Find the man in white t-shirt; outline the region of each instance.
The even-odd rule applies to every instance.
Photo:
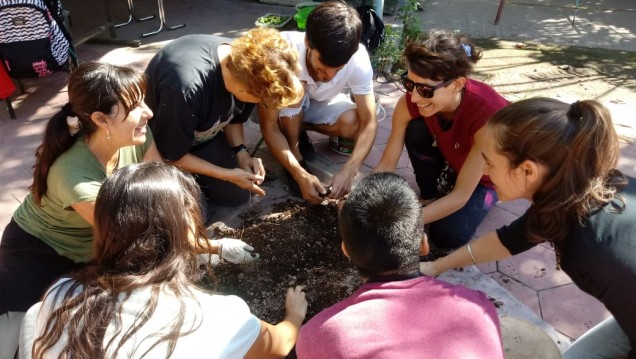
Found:
[[[341,198],[350,192],[353,180],[360,166],[368,154],[374,142],[377,131],[376,110],[373,91],[373,72],[367,50],[360,44],[362,23],[356,10],[342,1],[328,1],[319,5],[309,14],[306,25],[306,32],[282,32],[283,37],[297,47],[302,72],[300,78],[305,84],[305,99],[298,107],[279,110],[268,108],[264,105],[259,106],[260,128],[270,150],[298,185],[303,198],[314,203],[320,203],[328,192],[325,187],[330,188],[329,198]],[[304,161],[313,159],[303,157],[299,148],[299,136],[309,141],[303,128],[326,134],[355,140],[355,149],[350,158],[324,187],[318,178],[307,171]],[[344,93],[347,89],[351,91],[353,98]],[[310,157],[306,152],[305,157]]]

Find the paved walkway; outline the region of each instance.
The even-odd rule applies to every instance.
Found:
[[[580,291],[563,272],[555,270],[555,256],[549,245],[541,245],[530,251],[507,260],[443,274],[443,279],[481,289],[500,304],[499,313],[522,317],[542,327],[561,348],[610,314],[599,302]],[[615,48],[636,51],[636,12],[616,11],[610,16],[599,10],[577,10],[576,28],[571,28],[572,9],[550,6],[506,5],[499,26],[492,25],[498,4],[496,0],[426,1],[422,18],[427,27],[458,29],[475,37],[494,37],[527,41],[531,40]],[[66,102],[66,73],[57,73],[47,78],[24,81],[26,94],[15,93],[13,99],[19,120],[10,120],[4,108],[0,108],[0,187],[0,231],[9,222],[11,214],[28,191],[35,151],[47,120]],[[77,49],[81,61],[100,60],[129,65],[142,69],[155,52],[169,40],[190,33],[212,33],[234,38],[252,27],[256,18],[268,12],[293,14],[293,8],[259,3],[253,1],[186,0],[178,2],[165,1],[168,25],[186,22],[185,29],[161,33],[143,40],[143,46],[137,49],[87,44],[80,45]],[[601,100],[611,109],[619,131],[627,140],[623,145],[620,169],[636,177],[636,127],[632,121],[636,106],[589,94]],[[390,132],[393,105],[402,92],[392,83],[376,83],[376,89],[387,115],[381,123],[375,145],[361,169],[361,175],[368,172],[379,160]],[[104,13],[89,2],[65,0],[65,5],[72,13],[74,35],[79,37],[104,19]],[[523,213],[528,204],[519,201],[497,204],[479,228],[478,234],[483,234],[511,221]],[[318,158],[312,165],[326,177],[347,159],[329,150],[326,136],[311,134],[316,143]],[[138,38],[141,33],[154,30],[158,25],[155,19],[141,23],[135,23],[117,30],[117,37],[128,39]],[[406,177],[415,188],[415,182],[408,158],[404,152],[396,172]],[[135,7],[140,16],[156,13],[155,2],[150,0],[136,0]],[[260,136],[257,125],[249,123],[246,132],[248,147],[254,147]],[[629,7],[629,1],[603,1],[603,8],[625,9]],[[112,9],[116,22],[126,19],[125,1]],[[276,166],[265,148],[260,153],[269,165]],[[560,6],[568,2],[563,0],[547,3]],[[491,84],[500,91],[505,85]],[[488,60],[487,52],[480,65]],[[585,6],[592,6],[590,2],[580,2]],[[511,93],[510,100],[517,99]]]

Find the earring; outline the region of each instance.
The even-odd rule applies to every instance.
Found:
[[[109,127],[107,129],[107,140],[110,140],[112,136],[111,135]]]

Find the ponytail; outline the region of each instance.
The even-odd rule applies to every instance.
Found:
[[[91,120],[91,114],[97,111],[107,114],[112,112],[114,107],[121,103],[125,111],[126,116],[143,98],[146,88],[145,74],[131,68],[98,62],[87,62],[79,65],[70,75],[68,85],[69,102],[60,109],[49,121],[46,127],[42,143],[36,151],[36,162],[34,166],[34,179],[30,187],[35,203],[42,205],[42,199],[47,192],[47,179],[50,168],[57,158],[71,147],[79,137],[86,138],[97,130],[97,125]],[[69,117],[77,117],[79,127],[69,126],[67,121]]]
[[[62,109],[51,118],[48,123],[45,130],[42,143],[37,149],[35,154],[36,160],[34,167],[34,177],[32,185],[30,187],[35,203],[42,206],[42,199],[47,191],[47,179],[50,167],[56,159],[73,145],[78,135],[72,135],[67,121],[68,117],[75,117],[75,113],[71,110],[71,106],[67,103]]]
[[[570,105],[557,100],[545,98],[531,98],[514,103],[497,112],[489,122],[488,126],[493,129],[498,152],[507,157],[513,169],[526,160],[536,161],[546,167],[547,173],[540,186],[533,195],[533,205],[528,212],[528,235],[533,242],[552,241],[558,243],[568,236],[572,228],[583,221],[586,216],[616,198],[621,199],[616,193],[622,174],[615,169],[619,154],[619,146],[618,137],[613,127],[609,110],[595,100],[578,101]]]

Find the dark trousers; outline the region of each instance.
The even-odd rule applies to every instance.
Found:
[[[195,178],[199,185],[206,199],[204,218],[208,222],[213,218],[216,206],[237,206],[250,200],[250,192],[241,188],[230,182],[214,178],[201,175],[195,175]],[[190,153],[219,167],[231,169],[238,167],[238,163],[224,135],[221,133],[214,139],[191,149]]]
[[[430,223],[428,232],[430,241],[437,247],[444,248],[456,248],[468,242],[474,234],[476,229],[493,205],[497,202],[498,198],[494,190],[479,184],[464,207],[457,211],[437,221]],[[408,123],[405,139],[405,145],[414,170],[416,180],[423,199],[433,199],[447,194],[438,192],[438,179],[446,161],[437,147],[433,146],[434,139],[425,123],[422,119],[414,119]],[[455,177],[451,176],[452,185],[454,185]]]
[[[81,267],[81,265],[66,257],[60,255],[52,248],[36,237],[26,232],[12,219],[3,232],[0,248],[0,314],[10,312],[26,312],[32,305],[41,300],[47,288],[59,277]]]

